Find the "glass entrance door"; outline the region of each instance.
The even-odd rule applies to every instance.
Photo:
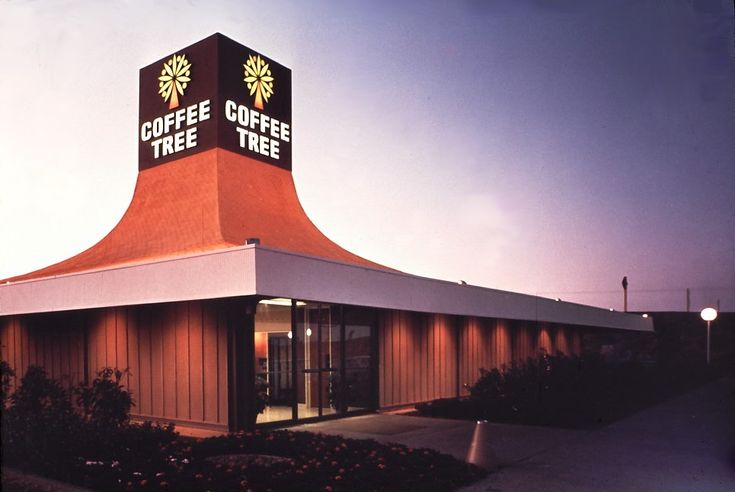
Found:
[[[340,347],[339,326],[333,323],[333,308],[329,305],[309,303],[298,310],[299,317],[297,348],[297,366],[299,374],[297,383],[299,387],[299,418],[319,417],[334,413],[334,409],[330,401],[330,384],[339,372],[339,351]]]
[[[268,349],[267,378],[269,401],[271,405],[290,406],[292,398],[293,390],[291,371],[291,341],[287,334],[281,333],[273,333],[268,335]]]
[[[314,418],[376,407],[377,382],[375,373],[376,345],[374,338],[377,313],[372,309],[307,302],[292,303],[291,299],[271,299],[262,301],[256,312],[255,333],[256,375],[267,393],[267,404],[264,412],[258,416],[257,423]]]

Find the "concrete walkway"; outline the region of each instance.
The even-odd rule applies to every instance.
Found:
[[[648,409],[604,428],[586,431],[503,424],[489,424],[491,446],[500,463],[500,468],[482,481],[463,490],[468,491],[573,491],[735,491],[735,379],[717,381]],[[397,415],[369,415],[346,419],[302,425],[292,428],[359,438],[371,438],[383,442],[395,442],[414,447],[430,447],[464,460],[470,443],[475,423]]]

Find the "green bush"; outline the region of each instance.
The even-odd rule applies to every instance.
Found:
[[[10,405],[4,415],[2,433],[3,459],[24,468],[34,467],[52,475],[63,475],[71,464],[70,459],[77,442],[81,420],[73,410],[68,392],[57,382],[47,377],[44,368],[31,365],[21,380],[20,385],[10,397]]]
[[[7,402],[10,385],[10,380],[15,374],[15,373],[11,366],[4,360],[0,360],[0,411],[4,411]]]
[[[82,412],[82,417],[85,421],[97,426],[114,428],[128,423],[130,410],[134,403],[131,393],[120,383],[123,376],[128,370],[121,370],[105,367],[98,373],[91,386],[83,383],[75,390],[77,397],[77,402]]]
[[[73,475],[79,460],[86,456],[96,456],[115,448],[116,436],[129,420],[129,411],[133,403],[131,395],[120,383],[124,371],[108,368],[102,369],[90,386],[83,384],[71,390],[66,390],[56,381],[47,377],[44,367],[30,366],[21,380],[19,386],[9,398],[9,405],[3,412],[2,440],[3,460],[18,467],[65,480],[73,479]],[[75,408],[72,403],[72,394],[76,394],[79,406]]]
[[[184,491],[229,490],[314,490],[337,491],[411,490],[438,491],[451,490],[484,476],[485,472],[476,467],[431,450],[301,432],[282,431],[264,432],[259,430],[206,439],[181,438],[172,427],[127,424],[127,412],[132,404],[129,393],[119,384],[123,371],[103,370],[91,385],[77,391],[82,410],[76,414],[70,402],[70,394],[57,383],[47,378],[42,368],[30,368],[11,400],[8,412],[13,418],[12,425],[3,427],[2,446],[6,453],[2,460],[9,465],[96,490],[115,491],[149,490],[154,489]]]
[[[491,421],[575,427],[585,427],[609,422],[670,395],[711,378],[713,373],[700,365],[694,364],[660,367],[646,367],[635,361],[607,362],[598,353],[582,356],[549,355],[542,352],[535,358],[530,358],[524,362],[499,369],[480,370],[480,377],[475,384],[469,387],[470,397],[466,399],[444,399],[416,405],[420,414],[465,419],[486,419]]]

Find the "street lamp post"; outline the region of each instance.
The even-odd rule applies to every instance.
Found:
[[[710,366],[710,326],[711,322],[717,318],[718,313],[716,309],[709,307],[702,309],[700,314],[702,319],[707,322],[707,338],[706,355],[707,365]]]

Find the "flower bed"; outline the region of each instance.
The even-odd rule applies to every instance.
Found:
[[[111,435],[97,437],[105,441],[88,442],[85,447],[76,447],[71,454],[84,454],[65,460],[66,472],[60,478],[75,484],[98,490],[165,490],[188,491],[222,490],[285,491],[299,490],[350,491],[393,490],[451,490],[481,478],[485,473],[478,468],[431,450],[410,448],[400,445],[385,445],[369,440],[357,440],[304,432],[280,431],[241,433],[205,439],[183,438],[168,430],[132,425]],[[31,463],[17,463],[11,451],[7,456],[9,465],[42,474],[49,469],[38,469]]]
[[[386,445],[370,440],[359,440],[287,430],[248,432],[204,439],[183,438],[170,427],[128,424],[127,413],[132,402],[125,388],[107,377],[101,377],[86,398],[81,412],[70,403],[70,395],[39,368],[29,370],[11,399],[11,405],[3,411],[2,440],[3,464],[32,473],[96,490],[112,491],[155,490],[190,491],[268,490],[279,491],[318,490],[328,491],[419,490],[451,490],[479,479],[486,474],[483,470],[432,450],[408,448],[402,445]]]

